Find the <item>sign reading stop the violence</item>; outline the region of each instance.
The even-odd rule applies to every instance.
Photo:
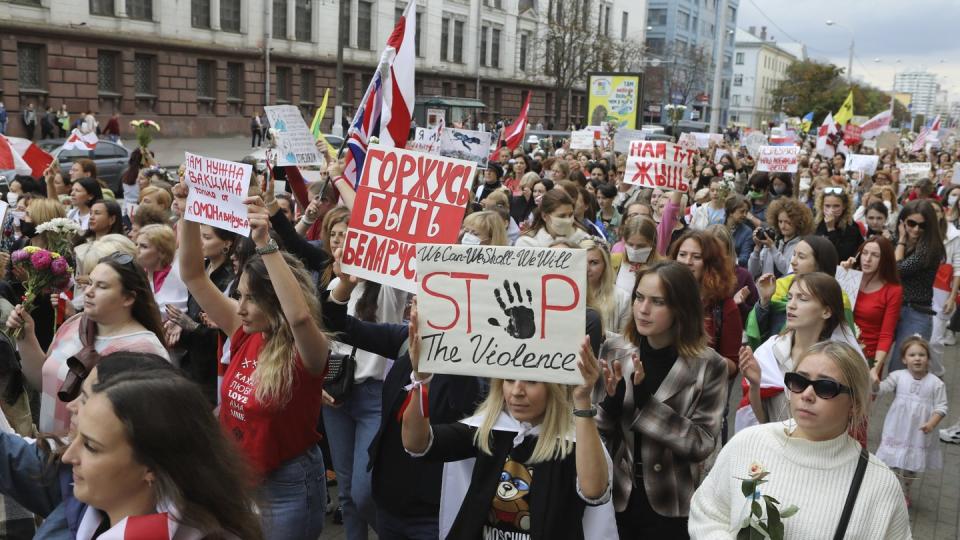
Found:
[[[799,146],[761,146],[759,149],[759,155],[757,159],[757,170],[763,172],[786,172],[795,173],[798,169]]]
[[[232,231],[242,236],[248,236],[250,231],[246,207],[243,202],[246,197],[251,177],[252,169],[251,165],[185,153],[186,163],[184,177],[190,187],[184,214],[186,220],[201,223],[225,230]]]
[[[479,376],[570,384],[583,384],[576,362],[585,332],[586,286],[586,250],[452,245],[419,245],[417,249],[418,287],[418,320],[421,343],[418,369],[424,372]]]
[[[371,145],[365,160],[343,249],[341,264],[344,271],[352,275],[411,292],[416,292],[416,244],[456,243],[476,167],[475,163],[457,159]]]
[[[629,148],[624,180],[628,183],[651,188],[658,188],[686,192],[690,189],[687,180],[684,176],[685,170],[692,165],[696,154],[696,148],[687,148],[678,144],[660,141],[631,141]]]

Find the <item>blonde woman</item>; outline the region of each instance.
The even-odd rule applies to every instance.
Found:
[[[636,279],[636,272],[645,267],[655,263],[661,259],[657,246],[658,231],[656,223],[650,218],[645,216],[628,217],[621,226],[621,241],[615,245],[611,256],[616,278],[615,282],[618,287],[631,294],[634,288]]]
[[[460,244],[471,245],[510,246],[503,220],[497,212],[491,211],[483,211],[470,214],[463,221],[460,240]]]
[[[137,237],[137,261],[147,274],[159,309],[164,320],[167,320],[167,306],[169,305],[181,311],[185,311],[188,298],[187,288],[180,276],[179,268],[174,264],[177,253],[176,236],[172,228],[166,225],[155,224],[146,226],[141,229]]]
[[[600,315],[604,331],[619,334],[623,332],[624,326],[630,321],[630,310],[631,298],[629,293],[615,284],[615,275],[608,250],[605,244],[599,243],[591,239],[586,239],[579,245],[587,250],[587,306],[597,310]]]
[[[762,494],[778,500],[781,511],[794,504],[800,509],[795,515],[782,521],[785,538],[851,538],[896,539],[911,538],[909,518],[898,480],[888,467],[867,451],[849,434],[850,426],[862,425],[866,421],[870,399],[870,380],[866,364],[855,348],[843,342],[819,342],[806,350],[784,377],[792,419],[751,427],[741,432],[722,448],[712,469],[692,498],[689,529],[692,538],[735,538],[751,502],[741,492],[742,482],[759,464],[766,473]],[[841,524],[848,495],[860,467],[862,476],[846,525]]]

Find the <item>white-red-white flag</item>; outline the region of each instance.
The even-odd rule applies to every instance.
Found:
[[[828,112],[828,114],[821,125],[818,129],[817,137],[816,152],[822,156],[828,158],[832,158],[836,150],[835,145],[830,143],[831,136],[836,136],[837,130],[832,114]]]
[[[389,66],[382,83],[383,93],[383,102],[380,119],[381,127],[379,144],[392,147],[404,148],[408,138],[415,101],[416,2],[409,2],[388,41],[380,62]]]
[[[0,170],[15,170],[17,174],[29,175],[37,178],[41,177],[46,169],[53,160],[52,156],[27,139],[12,137],[0,136]]]
[[[510,125],[505,127],[502,132],[496,149],[491,154],[489,160],[495,160],[497,152],[504,146],[511,150],[515,149],[522,143],[528,121],[528,113],[532,91],[528,91],[524,104],[517,118]]]
[[[83,133],[78,129],[73,129],[70,135],[65,142],[63,146],[63,150],[83,150],[87,151],[94,150],[99,140],[95,133]]]
[[[862,140],[866,140],[875,138],[885,131],[889,130],[893,117],[892,111],[887,109],[871,118],[861,126],[862,130],[860,137]]]

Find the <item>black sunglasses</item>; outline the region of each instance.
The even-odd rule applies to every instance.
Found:
[[[812,385],[817,396],[823,399],[831,399],[842,393],[848,394],[852,395],[852,389],[835,381],[823,379],[811,380],[795,372],[787,372],[784,377],[785,386],[792,392],[798,394],[804,392],[808,387]]]
[[[925,230],[926,224],[925,222],[918,222],[912,219],[906,219],[905,222],[906,226],[911,228],[915,228],[919,227],[921,230]]]

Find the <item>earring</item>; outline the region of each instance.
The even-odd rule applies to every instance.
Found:
[[[222,249],[222,253],[225,255],[229,252],[229,248],[225,247]]]

